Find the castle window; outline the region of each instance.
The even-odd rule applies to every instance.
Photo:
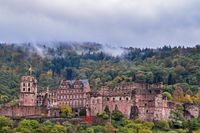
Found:
[[[25,83],[23,83],[24,88],[25,87]]]
[[[115,101],[115,98],[113,98],[113,101]]]
[[[147,106],[146,102],[145,105],[146,106]]]
[[[30,87],[30,83],[28,83],[29,88]]]
[[[28,88],[28,92],[30,92],[30,88]]]
[[[126,98],[127,101],[130,99]]]
[[[25,88],[23,88],[23,91],[25,91]]]
[[[107,101],[109,101],[109,98],[107,98]]]
[[[121,101],[122,99],[120,96],[119,100]]]
[[[147,113],[150,111],[146,110],[146,114]]]
[[[152,93],[151,89],[150,91],[149,91],[151,95]]]

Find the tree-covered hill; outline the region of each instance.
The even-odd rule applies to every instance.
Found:
[[[48,86],[51,88],[56,88],[59,84],[60,79],[64,78],[69,79],[74,79],[78,78],[83,79],[89,79],[92,89],[97,89],[102,85],[114,86],[116,84],[125,81],[132,81],[146,83],[152,83],[163,82],[166,86],[166,91],[172,94],[177,86],[175,85],[180,85],[184,91],[188,93],[188,95],[195,96],[198,91],[200,82],[200,46],[198,45],[194,47],[175,47],[165,46],[161,48],[154,49],[150,48],[140,49],[141,48],[122,47],[118,48],[100,44],[87,42],[86,43],[68,42],[69,43],[61,42],[56,42],[52,43],[46,43],[34,44],[30,43],[18,44],[0,44],[0,94],[8,96],[9,100],[18,96],[19,82],[19,77],[28,73],[29,65],[34,69],[34,74],[37,78],[41,89]]]

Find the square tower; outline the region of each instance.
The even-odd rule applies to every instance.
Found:
[[[37,80],[32,76],[23,76],[21,77],[20,90],[20,105],[23,106],[36,106],[37,104]]]

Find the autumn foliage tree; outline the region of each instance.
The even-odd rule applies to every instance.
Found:
[[[61,107],[61,110],[62,116],[70,118],[72,117],[72,109],[69,105],[65,104],[64,103]]]
[[[190,95],[183,91],[183,89],[181,87],[177,85],[177,86],[174,92],[173,93],[173,99],[175,102],[188,103],[193,103],[192,97]]]

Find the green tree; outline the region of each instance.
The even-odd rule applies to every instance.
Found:
[[[80,110],[79,115],[80,116],[86,116],[87,114],[87,112],[85,108],[84,108]]]
[[[0,132],[3,132],[10,131],[11,128],[12,130],[13,125],[13,121],[11,119],[4,116],[0,116]]]
[[[172,100],[172,97],[170,93],[168,92],[163,92],[162,94],[164,98],[165,96],[168,100]]]
[[[104,111],[108,114],[110,114],[110,111],[108,105],[106,105]]]
[[[168,131],[170,129],[169,124],[167,121],[163,120],[158,120],[160,121],[156,121],[154,127],[156,129],[160,129],[166,131]]]
[[[67,117],[70,118],[72,117],[72,109],[69,105],[65,104],[64,103],[61,107],[61,111],[62,115]]]
[[[41,126],[38,121],[34,120],[29,120],[23,119],[25,120],[20,121],[18,127],[17,126],[17,131],[25,132],[29,132],[30,131],[32,133],[36,133],[39,129],[40,127],[41,129]]]
[[[58,124],[54,125],[54,126],[50,132],[51,133],[66,133],[66,127],[63,126],[59,124]]]
[[[170,116],[172,124],[174,128],[182,128],[183,126],[184,121],[185,121],[183,113],[184,113],[183,109],[184,111],[184,107],[180,104],[176,104],[175,108],[171,111],[171,116]]]
[[[118,121],[122,119],[123,117],[123,113],[120,111],[119,110],[117,106],[116,106],[114,111],[112,113],[112,119]]]

